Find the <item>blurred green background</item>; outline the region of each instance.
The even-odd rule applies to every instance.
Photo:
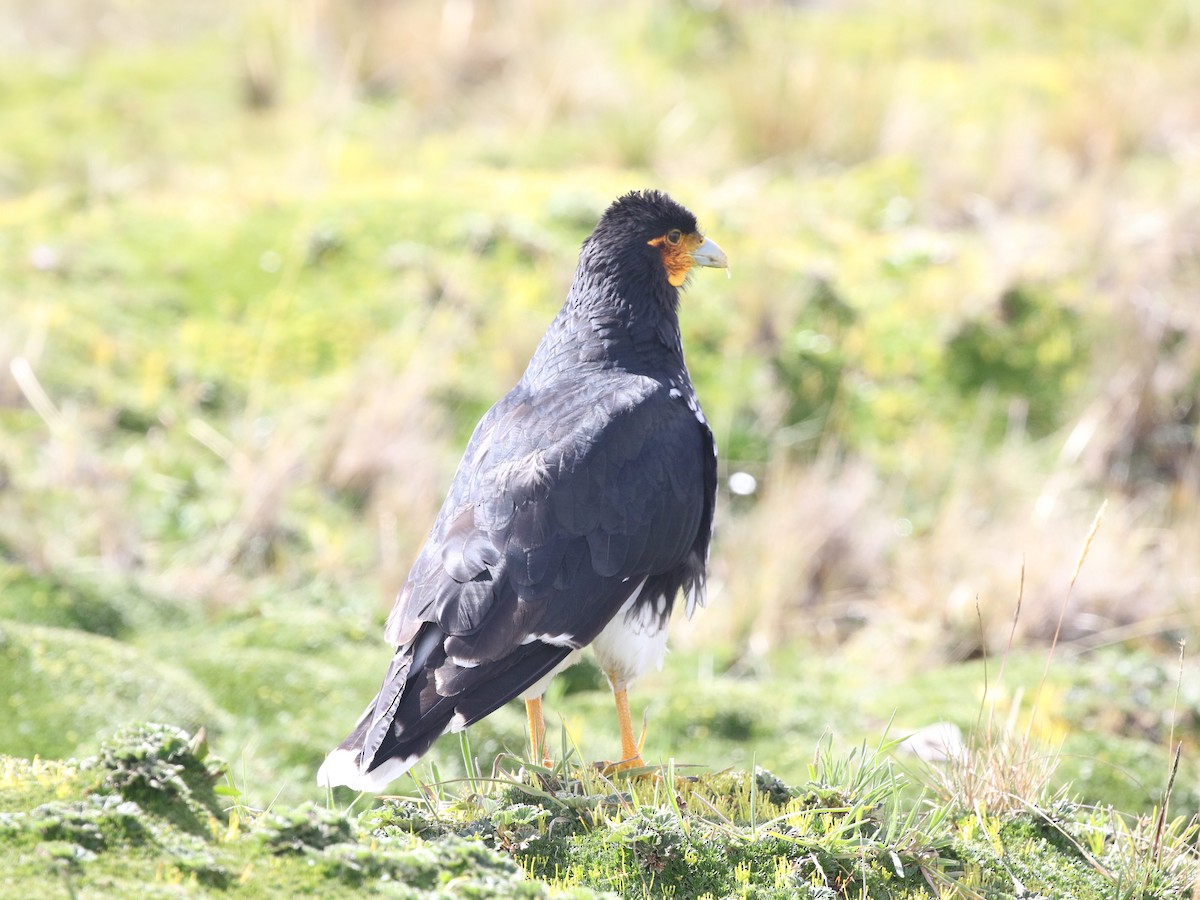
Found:
[[[564,2],[529,0],[190,2],[0,2],[0,684],[0,753],[52,757],[85,753],[128,720],[206,726],[251,803],[319,796],[314,770],[374,694],[389,657],[381,625],[478,416],[515,381],[567,289],[579,244],[610,200],[630,188],[661,187],[690,207],[731,257],[734,277],[695,276],[681,313],[690,368],[721,448],[723,482],[708,609],[676,627],[669,664],[633,693],[649,722],[647,758],[767,768],[799,779],[823,732],[850,743],[946,721],[970,728],[988,694],[1066,750],[1064,773],[1088,799],[1148,807],[1165,782],[1168,741],[1185,741],[1186,801],[1195,804],[1200,678],[1178,646],[1200,623],[1200,3],[1085,2]],[[549,709],[588,760],[615,753],[616,725],[601,677],[584,667],[558,680]],[[483,760],[523,747],[521,710],[508,708],[472,732]],[[448,773],[460,751],[455,741],[432,757]],[[752,493],[727,490],[733,473],[753,475]]]

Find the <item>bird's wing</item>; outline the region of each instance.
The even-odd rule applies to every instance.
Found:
[[[660,592],[672,595],[702,568],[711,524],[712,436],[678,395],[652,379],[629,375],[609,379],[602,395],[591,382],[538,397],[519,386],[485,415],[469,444],[440,515],[401,592],[387,625],[387,636],[398,652],[373,711],[360,724],[365,758],[400,753],[392,743],[432,728],[434,739],[453,718],[456,728],[472,723],[524,691],[574,650],[590,642],[648,576],[656,577]]]

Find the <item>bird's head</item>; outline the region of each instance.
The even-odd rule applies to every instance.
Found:
[[[616,263],[626,272],[637,272],[664,278],[674,288],[682,287],[694,265],[729,269],[727,257],[718,245],[699,231],[695,216],[660,190],[631,191],[612,203],[585,244],[585,254],[590,251]]]

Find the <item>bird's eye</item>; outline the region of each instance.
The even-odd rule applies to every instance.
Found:
[[[666,238],[668,242],[673,245],[678,244],[682,237],[682,232],[678,229],[673,229],[667,233]]]

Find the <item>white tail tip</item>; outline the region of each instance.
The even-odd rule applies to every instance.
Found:
[[[330,788],[343,785],[360,792],[382,793],[390,783],[408,771],[417,760],[417,756],[390,759],[368,773],[362,771],[359,762],[359,754],[343,748],[338,748],[329,753],[317,774],[317,781],[320,786]]]

